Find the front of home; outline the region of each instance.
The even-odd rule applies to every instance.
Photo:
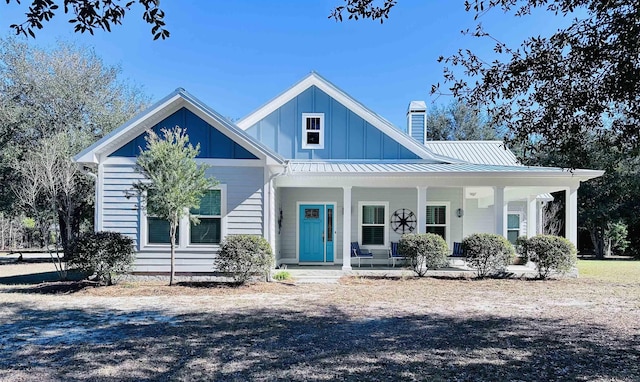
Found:
[[[205,195],[201,208],[193,212],[200,218],[200,225],[193,225],[187,218],[180,223],[176,256],[176,272],[205,273],[215,271],[213,263],[221,240],[227,235],[252,234],[264,236],[274,248],[277,264],[341,264],[345,272],[351,269],[350,242],[359,242],[361,247],[374,253],[373,264],[387,264],[390,243],[399,239],[402,234],[432,232],[442,235],[450,247],[472,233],[488,232],[501,234],[513,241],[519,236],[532,236],[540,232],[540,208],[551,192],[566,191],[566,237],[575,244],[577,240],[577,191],[581,182],[602,175],[602,171],[521,166],[501,142],[428,142],[425,102],[411,102],[407,111],[408,135],[401,131],[316,73],[312,73],[235,125],[182,89],[177,90],[76,156],[75,160],[97,173],[95,230],[117,231],[132,237],[137,245],[135,272],[162,273],[169,271],[168,224],[146,215],[138,197],[131,194],[133,182],[141,178],[135,169],[136,156],[144,145],[145,130],[176,126],[185,127],[192,143],[199,143],[202,149],[196,161],[210,165],[206,175],[217,178],[219,184]]]

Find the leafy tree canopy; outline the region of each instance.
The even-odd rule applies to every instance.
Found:
[[[151,30],[155,40],[159,38],[166,39],[171,34],[165,29],[164,12],[160,7],[160,0],[96,0],[92,1],[82,0],[32,0],[25,14],[26,20],[20,23],[13,24],[9,26],[18,34],[29,35],[35,39],[35,30],[39,30],[44,27],[43,23],[50,21],[59,12],[62,4],[64,14],[70,14],[69,23],[74,24],[74,32],[88,32],[93,35],[95,29],[111,31],[112,25],[121,25],[126,13],[130,10],[134,4],[138,4],[144,8],[142,19],[153,26]],[[15,0],[16,3],[21,4],[21,0]],[[6,0],[7,4],[13,0]]]
[[[490,124],[486,115],[468,106],[467,104],[459,102],[454,102],[447,106],[437,106],[430,110],[427,116],[428,135],[428,139],[433,140],[501,140],[504,136],[504,132],[502,128]]]
[[[480,25],[466,34],[496,42],[494,49],[499,58],[489,62],[468,50],[461,50],[449,57],[439,57],[445,65],[443,84],[433,84],[432,93],[438,94],[449,93],[473,107],[487,110],[493,124],[507,127],[510,146],[523,146],[525,153],[540,151],[553,154],[563,167],[580,167],[590,148],[583,142],[593,139],[615,145],[627,155],[637,155],[640,148],[640,81],[640,3],[621,0],[465,0],[465,8],[477,17],[493,9],[517,17],[526,17],[535,9],[542,9],[554,14],[573,18],[571,24],[549,36],[537,36],[528,38],[517,47],[507,46]],[[385,19],[396,2],[388,1],[375,3],[371,0],[344,0],[346,5],[336,8],[331,16],[341,21],[343,12],[347,12],[351,18]]]
[[[190,144],[186,130],[177,126],[171,129],[162,128],[160,136],[150,129],[145,136],[146,148],[137,158],[137,171],[145,177],[133,185],[139,194],[146,209],[146,214],[169,221],[170,227],[171,273],[169,285],[173,284],[175,261],[175,255],[176,233],[180,219],[190,215],[189,210],[199,208],[201,198],[207,190],[217,183],[216,179],[206,177],[206,165],[198,166],[195,159],[200,151],[199,143],[194,147]],[[195,217],[191,217],[191,221],[198,222]]]

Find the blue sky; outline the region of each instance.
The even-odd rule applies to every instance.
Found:
[[[70,17],[61,13],[29,42],[46,47],[58,39],[69,40],[93,47],[106,63],[121,65],[123,79],[141,86],[156,101],[178,87],[184,88],[223,115],[235,119],[243,117],[283,91],[313,70],[320,74],[373,110],[401,128],[405,127],[406,109],[410,100],[434,101],[429,92],[431,85],[442,80],[442,65],[436,62],[439,55],[449,55],[461,48],[474,50],[490,61],[493,57],[491,41],[461,35],[460,30],[475,27],[472,13],[464,12],[464,0],[400,0],[384,24],[367,20],[338,23],[327,18],[332,8],[341,4],[341,0],[213,1],[182,0],[162,2],[171,36],[168,40],[153,41],[149,25],[141,21],[142,9],[136,5],[127,15],[122,26],[114,27],[111,33],[99,31],[94,35],[73,33],[71,24],[66,22]],[[508,44],[519,44],[526,36],[550,34],[564,21],[541,12],[526,18],[516,18],[493,9],[480,19],[487,30]],[[14,3],[0,6],[0,35],[11,35],[10,24],[23,21],[25,5],[30,1],[25,0],[21,6]],[[436,103],[449,103],[450,99],[441,97]]]

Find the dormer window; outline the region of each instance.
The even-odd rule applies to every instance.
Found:
[[[324,113],[302,113],[302,149],[324,149]]]

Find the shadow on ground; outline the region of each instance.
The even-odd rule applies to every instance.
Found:
[[[400,315],[385,311],[374,317],[356,318],[333,306],[317,306],[303,314],[289,309],[246,309],[233,313],[210,313],[175,315],[161,310],[123,311],[104,309],[78,309],[40,310],[21,302],[3,305],[5,312],[0,315],[0,381],[26,380],[107,381],[132,380],[226,380],[235,381],[258,380],[386,380],[477,381],[500,380],[539,381],[598,380],[638,380],[640,376],[640,337],[623,337],[603,327],[569,325],[562,321],[539,319],[509,319],[486,315],[470,315],[465,319],[447,315]]]
[[[28,274],[0,277],[0,285],[34,285],[43,283],[60,281],[60,277],[58,273],[54,271],[50,272],[32,273]],[[86,278],[86,274],[84,273],[72,270],[67,272],[67,281],[79,281]]]

